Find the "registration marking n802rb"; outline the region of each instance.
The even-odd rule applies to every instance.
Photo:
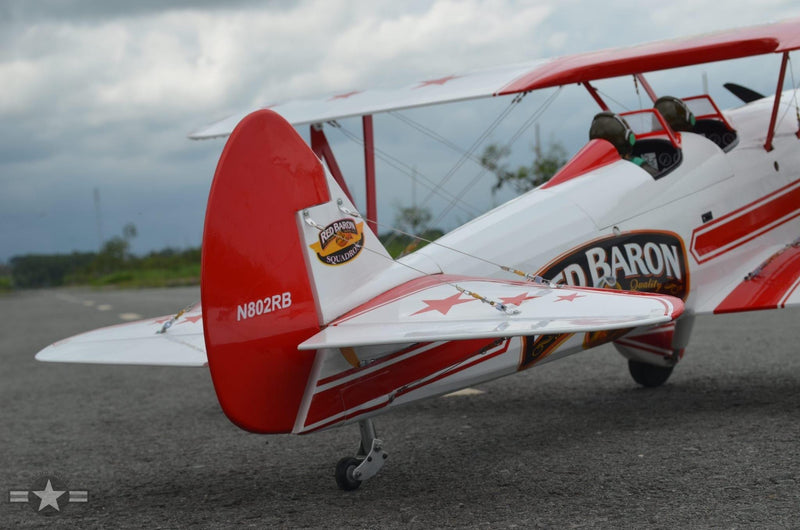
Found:
[[[269,296],[241,304],[237,306],[237,321],[244,320],[283,309],[287,309],[291,306],[292,302],[291,292],[284,292],[282,293]]]

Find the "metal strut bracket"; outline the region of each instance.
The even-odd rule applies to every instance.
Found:
[[[358,456],[359,458],[363,457],[362,463],[353,470],[353,478],[360,481],[368,480],[377,474],[383,465],[384,461],[388,458],[388,454],[382,448],[383,442],[377,438],[372,420],[371,419],[359,421],[359,425],[362,438]],[[366,450],[367,446],[370,448],[368,452]]]

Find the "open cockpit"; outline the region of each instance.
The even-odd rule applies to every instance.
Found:
[[[619,159],[628,160],[646,171],[656,180],[664,177],[680,166],[683,160],[682,138],[681,133],[692,133],[706,137],[726,153],[733,149],[738,143],[738,135],[708,94],[679,99],[671,96],[664,96],[654,101],[654,107],[616,114],[606,110],[595,115],[589,130],[590,142],[573,157],[544,187],[551,187]]]
[[[719,109],[711,97],[706,94],[685,98],[683,100],[695,117],[695,123],[691,132],[704,136],[719,146],[723,151],[728,152],[734,148],[738,143],[738,135]]]

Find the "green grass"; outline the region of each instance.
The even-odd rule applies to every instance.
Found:
[[[10,276],[0,276],[0,294],[4,293],[11,292],[13,288]]]
[[[154,269],[132,270],[124,270],[115,272],[89,281],[90,285],[100,287],[112,286],[123,288],[164,287],[198,285],[200,281],[200,264],[194,264],[172,269],[158,268]]]
[[[397,258],[401,256],[415,251],[429,244],[425,241],[416,239],[405,235],[393,235],[389,233],[381,234],[380,239],[386,248],[388,252],[393,258]],[[435,240],[443,234],[442,230],[432,229],[422,233],[423,238],[429,240]]]

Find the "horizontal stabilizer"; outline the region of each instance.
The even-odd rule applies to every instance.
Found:
[[[410,281],[387,292],[338,319],[299,346],[301,350],[449,340],[587,332],[648,326],[672,321],[683,312],[683,302],[670,296],[596,289],[565,287],[551,287],[545,284],[436,275]]]
[[[111,326],[84,333],[55,343],[41,350],[36,356],[38,361],[53,362],[141,365],[182,366],[205,366],[207,363],[203,333],[202,317],[199,305],[173,320],[174,316],[167,316]],[[165,332],[158,334],[170,321]]]

